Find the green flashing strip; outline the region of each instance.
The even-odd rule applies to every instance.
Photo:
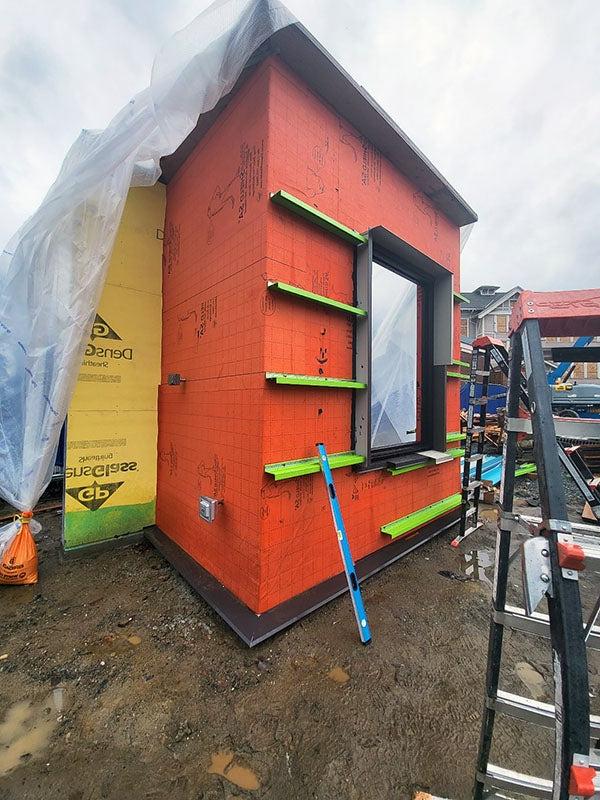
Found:
[[[409,465],[405,467],[389,468],[388,471],[390,475],[395,476],[407,473],[416,470],[421,469],[427,466],[431,466],[432,462],[428,460],[421,463]]]
[[[346,226],[283,190],[280,190],[270,195],[272,201],[281,206],[295,213],[325,230],[346,240],[356,245],[360,244],[364,244],[368,241],[367,237]]]
[[[446,439],[447,442],[461,441],[466,439],[466,434],[459,431],[455,432],[451,432],[447,434]]]
[[[273,476],[276,481],[283,480],[300,476],[316,473],[320,471],[320,465],[318,457],[314,457],[292,461],[282,462],[265,465],[264,471]],[[349,451],[329,455],[329,462],[332,469],[359,464],[364,462],[364,457],[353,452]]]
[[[465,452],[466,451],[462,448],[455,448],[446,451],[448,455],[451,455],[454,459],[463,457]]]
[[[455,301],[458,302],[462,302],[470,304],[470,301],[463,295],[458,292],[453,292],[453,296]]]
[[[421,463],[413,464],[404,467],[390,468],[387,470],[390,475],[395,476],[407,473],[415,470],[434,465],[431,460],[426,460]],[[460,448],[445,451],[455,459],[464,456],[464,449]]]
[[[459,359],[453,359],[452,362],[453,365],[458,366],[470,367],[469,363]]]
[[[519,466],[515,471],[515,477],[520,477],[520,476],[533,473],[537,471],[537,465],[533,463],[526,463]]]
[[[454,378],[467,381],[468,379],[469,381],[469,376],[464,374],[452,371],[447,371],[447,373],[446,374],[448,378]]]
[[[367,316],[367,311],[362,309],[300,288],[280,281],[268,281],[267,285],[269,289],[273,289],[298,296],[307,300],[327,305],[342,311],[354,314],[358,316]]]
[[[388,535],[393,539],[402,536],[434,519],[439,516],[461,505],[461,494],[457,493],[452,495],[381,527],[381,532]]]
[[[267,372],[265,375],[267,380],[274,380],[277,384],[292,385],[317,386],[322,386],[328,388],[336,388],[365,389],[368,384],[350,379],[336,378],[331,378],[320,376],[316,376],[298,375],[282,373]]]

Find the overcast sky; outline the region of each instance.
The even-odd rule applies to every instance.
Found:
[[[287,5],[360,84],[364,85],[478,213],[479,218],[462,257],[462,288],[468,290],[484,282],[543,290],[600,286],[600,10],[599,0],[418,0],[304,0]],[[148,85],[153,56],[164,40],[208,6],[206,0],[15,0],[4,3],[0,36],[0,186],[2,193],[0,240],[2,245],[39,203],[57,173],[66,150],[82,128],[102,128],[134,93]]]

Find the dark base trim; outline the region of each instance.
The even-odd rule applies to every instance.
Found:
[[[70,548],[65,548],[63,540],[62,557],[66,559],[72,559],[81,557],[85,557],[127,546],[133,545],[142,541],[144,537],[144,531],[140,530],[133,533],[120,535],[107,540],[80,545]]]
[[[232,594],[229,590],[156,527],[145,528],[145,536],[204,600],[210,605],[245,643],[251,647],[264,641],[330,601],[348,591],[345,575],[343,572],[261,614],[256,614]],[[460,516],[460,508],[433,521],[412,534],[398,539],[356,562],[356,572],[360,583],[455,524]]]

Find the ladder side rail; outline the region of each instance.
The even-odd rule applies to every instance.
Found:
[[[589,750],[589,695],[586,648],[582,624],[582,613],[578,581],[564,577],[558,559],[558,537],[556,530],[546,530],[545,535],[548,541],[551,566],[552,597],[547,597],[554,666],[556,723],[555,734],[554,800],[568,800],[569,794],[568,784],[574,754],[587,754]],[[520,329],[531,410],[535,459],[537,466],[542,516],[543,520],[566,520],[568,516],[550,398],[548,390],[539,324],[536,319],[525,319]]]
[[[511,529],[504,529],[501,515],[497,534],[494,578],[492,596],[492,613],[490,623],[485,688],[485,698],[481,728],[474,794],[474,800],[483,800],[485,785],[483,778],[487,774],[495,719],[495,709],[487,702],[488,698],[496,698],[499,684],[504,626],[496,620],[496,614],[505,610],[510,559]],[[500,505],[502,513],[512,513],[513,506],[517,449],[517,432],[507,431],[503,447],[502,472],[500,495]],[[518,416],[522,358],[522,348],[520,336],[514,336],[511,340],[508,366],[507,417]]]
[[[576,484],[585,501],[588,502],[596,518],[600,519],[600,497],[594,490],[590,488],[585,478],[585,474],[578,466],[573,458],[565,451],[565,447],[559,442],[559,457],[563,465],[570,475]],[[491,352],[493,359],[498,367],[508,376],[508,363],[499,347],[493,347]],[[530,412],[530,404],[526,379],[521,375],[520,382],[520,399],[526,411]],[[518,411],[514,416],[518,417]]]

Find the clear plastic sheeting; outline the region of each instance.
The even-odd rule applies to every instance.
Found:
[[[372,289],[371,445],[374,449],[416,442],[417,416],[417,287],[415,283],[373,261]]]
[[[58,176],[37,211],[12,238],[0,257],[0,495],[21,511],[32,509],[51,479],[59,438],[105,279],[112,248],[130,186],[152,185],[160,175],[159,158],[174,151],[194,128],[199,115],[212,109],[233,87],[252,53],[276,31],[296,20],[278,0],[217,0],[188,26],[174,36],[158,54],[153,66],[150,86],[133,98],[102,131],[83,131],[66,156]],[[0,529],[0,549],[5,548],[18,529],[18,521]]]

